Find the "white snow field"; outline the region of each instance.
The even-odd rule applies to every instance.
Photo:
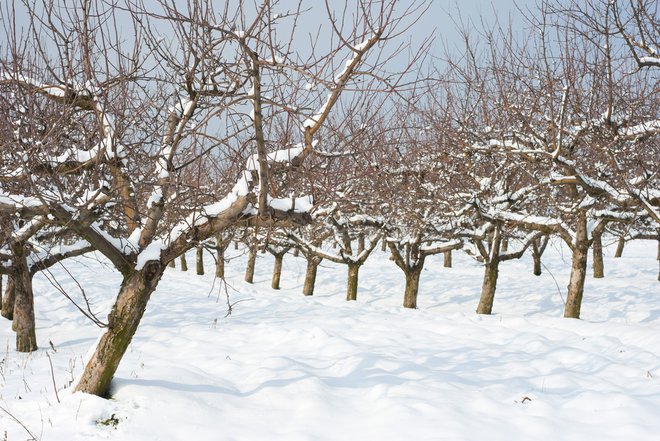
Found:
[[[42,274],[35,279],[38,351],[29,355],[16,353],[9,321],[0,320],[0,439],[5,440],[241,440],[536,440],[660,440],[660,288],[655,241],[638,241],[628,244],[621,259],[612,259],[613,245],[606,248],[605,279],[588,278],[581,321],[561,318],[570,262],[568,252],[556,242],[544,254],[544,275],[533,277],[530,257],[502,264],[493,316],[475,315],[483,269],[461,251],[454,254],[454,269],[442,268],[441,255],[430,259],[422,276],[418,310],[402,309],[404,277],[385,253],[376,253],[361,270],[358,302],[345,302],[346,267],[325,263],[319,271],[315,296],[306,299],[301,293],[305,267],[303,258],[285,257],[281,291],[270,289],[271,257],[260,254],[254,286],[241,281],[245,258],[239,250],[227,265],[228,294],[234,310],[228,317],[224,287],[214,280],[211,256],[207,260],[206,277],[170,268],[152,298],[141,325],[114,379],[111,400],[71,392],[71,386],[83,368],[83,360],[100,333]],[[88,257],[66,262],[67,269],[76,276],[100,318],[105,319],[120,280],[109,266]],[[81,291],[62,268],[54,268],[53,275],[73,298],[81,302]]]

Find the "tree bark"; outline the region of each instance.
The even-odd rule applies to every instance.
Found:
[[[204,271],[203,252],[203,247],[201,244],[196,247],[196,274],[199,275],[204,275]]]
[[[417,300],[419,287],[419,283],[421,272],[421,268],[416,268],[405,271],[405,275],[406,281],[403,306],[406,308],[417,309]]]
[[[544,236],[543,238],[539,238],[535,239],[532,243],[533,274],[539,277],[542,273],[542,265],[541,258],[549,240],[548,236]]]
[[[221,278],[221,279],[225,277],[225,262],[224,258],[225,252],[230,242],[228,241],[223,241],[220,233],[216,237],[216,269],[215,273],[216,277]]]
[[[312,296],[314,292],[317,273],[318,267],[322,259],[318,258],[315,256],[310,256],[307,258],[307,262],[305,278],[303,289],[303,295],[308,296]]]
[[[358,276],[359,274],[360,264],[353,263],[349,263],[348,266],[347,298],[347,301],[353,301],[357,300]]]
[[[603,249],[602,251],[602,235],[599,233],[593,235],[593,244],[592,246],[593,260],[592,264],[593,268],[593,278],[603,278],[604,276]]]
[[[249,246],[248,257],[245,273],[244,280],[248,283],[253,283],[257,255],[257,251],[256,243],[250,242]]]
[[[358,242],[357,247],[357,254],[360,254],[365,248],[365,238],[364,234],[359,234],[357,242]]]
[[[533,249],[537,246],[534,243],[533,248],[532,256],[533,260],[533,274],[537,276],[539,276],[542,274],[541,255]]]
[[[168,265],[168,266],[172,268],[176,268],[176,265],[175,260],[171,260]]]
[[[14,276],[12,274],[8,275],[4,298],[3,299],[1,315],[9,320],[13,320],[13,315],[15,299],[15,291],[14,287],[15,283]]]
[[[508,240],[507,238],[503,238],[501,242],[501,252],[503,253],[508,251]]]
[[[281,277],[282,265],[284,254],[274,254],[275,259],[271,285],[272,289],[276,290],[280,290],[280,281]]]
[[[128,347],[137,329],[145,310],[149,299],[162,275],[164,269],[157,260],[148,263],[141,271],[133,271],[124,277],[117,299],[108,317],[108,328],[99,341],[93,354],[86,366],[75,390],[103,397],[108,397],[111,382],[121,359]]]
[[[623,249],[624,251],[625,242],[625,238],[622,236],[618,237],[617,246],[614,256],[615,258],[619,258],[622,257]]]
[[[443,254],[443,266],[446,268],[452,268],[452,250],[448,250],[450,251],[445,251]]]
[[[490,315],[492,312],[497,283],[499,268],[499,258],[497,257],[484,265],[484,274],[480,299],[476,312],[479,314],[485,314]]]
[[[188,271],[188,267],[185,253],[183,253],[182,255],[181,253],[180,259],[181,271]]]
[[[564,314],[565,318],[580,318],[581,305],[583,297],[584,285],[586,276],[589,244],[587,233],[586,216],[582,211],[579,215],[575,241],[572,252],[572,265]]]
[[[12,329],[16,332],[16,350],[19,352],[31,352],[37,349],[32,282],[32,276],[30,273],[23,246],[20,246],[21,250],[16,249],[12,250],[15,259],[14,266],[15,271],[14,274],[15,279],[14,292],[15,294]]]

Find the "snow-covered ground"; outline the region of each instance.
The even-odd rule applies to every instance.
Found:
[[[270,290],[271,257],[260,255],[254,286],[241,281],[245,258],[239,250],[228,265],[227,291],[234,310],[228,317],[225,287],[213,278],[212,260],[207,258],[207,277],[169,268],[116,375],[110,401],[69,391],[100,331],[40,274],[35,281],[39,351],[29,355],[16,353],[9,321],[0,319],[0,440],[16,441],[34,437],[45,441],[91,439],[136,440],[504,440],[651,440],[660,437],[660,288],[655,241],[629,243],[622,259],[612,259],[613,247],[606,248],[606,279],[588,279],[581,321],[561,318],[570,262],[567,252],[556,244],[545,252],[543,276],[532,276],[530,258],[503,263],[492,317],[475,315],[481,281],[481,267],[461,252],[455,253],[453,269],[442,268],[441,256],[430,259],[423,274],[417,311],[401,308],[404,278],[397,267],[379,252],[361,269],[358,302],[344,301],[345,267],[326,263],[320,268],[315,297],[303,298],[304,259],[286,256],[281,291]],[[119,277],[110,267],[88,257],[66,262],[103,320],[117,291]],[[60,267],[52,273],[72,297],[81,300],[81,291]]]

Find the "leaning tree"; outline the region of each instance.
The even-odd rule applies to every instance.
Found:
[[[39,95],[84,124],[87,143],[85,148],[70,147],[66,154],[53,157],[52,167],[92,167],[101,178],[90,182],[83,197],[74,197],[66,191],[48,193],[22,192],[15,194],[3,186],[3,196],[12,199],[15,211],[37,210],[54,223],[65,225],[105,256],[122,275],[122,282],[105,329],[75,389],[103,396],[108,394],[110,382],[168,263],[195,245],[238,223],[253,225],[303,224],[309,221],[311,198],[297,192],[283,176],[300,167],[320,139],[322,126],[346,89],[356,96],[362,89],[380,90],[381,64],[388,59],[382,44],[412,23],[420,5],[386,1],[361,1],[353,7],[336,10],[328,3],[324,42],[306,47],[297,23],[305,17],[301,7],[287,13],[277,1],[227,3],[216,10],[212,1],[199,0],[180,5],[167,2],[149,2],[149,9],[138,1],[92,3],[81,1],[75,8],[52,1],[39,5],[28,4],[29,29],[25,32],[7,27],[0,81],[21,94]],[[245,158],[227,195],[210,203],[188,195],[184,205],[177,188],[178,177],[194,169],[198,159],[208,156],[225,165]],[[283,121],[297,129],[293,142],[275,137],[274,122]],[[61,176],[54,172],[43,185],[55,189]],[[5,9],[6,23],[17,23]],[[113,223],[100,221],[113,213]],[[380,52],[379,56],[368,58],[371,52]]]

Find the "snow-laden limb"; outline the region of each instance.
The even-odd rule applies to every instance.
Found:
[[[311,136],[321,127],[352,75],[361,63],[365,55],[382,37],[382,29],[375,33],[352,48],[353,54],[345,63],[341,71],[337,72],[334,77],[334,86],[330,90],[323,105],[317,111],[313,116],[305,120],[302,125],[302,131],[309,134]]]
[[[38,215],[44,215],[48,214],[48,206],[40,199],[35,197],[11,194],[0,192],[0,212],[13,213],[17,214],[21,217],[32,217]]]
[[[655,67],[660,67],[660,57],[656,56],[642,56],[644,57],[639,57],[639,62],[640,66]]]
[[[45,247],[42,251],[38,251],[30,254],[28,258],[28,262],[31,274],[49,268],[57,263],[69,258],[79,256],[93,251],[96,249],[85,240],[79,240],[70,244],[61,244]]]
[[[656,134],[660,134],[660,120],[656,119],[657,120],[652,120],[643,122],[632,126],[621,127],[618,131],[618,135],[625,138],[635,138],[641,136],[647,136]]]

